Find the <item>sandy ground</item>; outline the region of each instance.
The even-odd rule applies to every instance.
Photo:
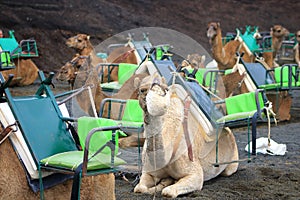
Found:
[[[177,199],[267,199],[300,199],[300,137],[299,130],[300,126],[299,120],[300,116],[299,112],[300,106],[300,91],[292,91],[293,99],[293,103],[291,111],[292,119],[287,122],[279,122],[277,126],[272,123],[271,134],[271,139],[278,143],[287,145],[287,153],[283,156],[275,156],[260,154],[251,157],[252,161],[249,163],[245,161],[240,163],[238,170],[235,174],[229,177],[218,177],[204,183],[203,189],[189,194],[178,197]],[[164,199],[159,193],[152,195],[136,194],[133,192],[135,181],[139,174],[140,170],[125,170],[116,174],[116,200],[143,199],[143,200],[152,199]],[[240,158],[247,158],[248,153],[244,150],[247,143],[247,127],[242,128],[235,128],[233,130],[238,146]],[[131,160],[133,165],[138,163],[139,156],[137,148],[123,150],[123,156],[130,155],[127,159]],[[38,87],[38,83],[34,85],[20,88],[12,88],[13,95],[20,94],[24,95],[29,93],[34,89]],[[261,124],[258,128],[258,133],[257,138],[262,137],[267,137],[268,131],[267,124]],[[68,86],[64,84],[59,84],[53,89],[54,93],[59,93],[67,90]],[[124,180],[124,175],[128,180]]]

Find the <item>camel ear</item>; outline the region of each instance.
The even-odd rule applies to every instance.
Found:
[[[187,60],[190,60],[191,55],[189,53],[187,56]]]
[[[201,58],[201,63],[203,66],[206,59],[206,56],[204,55],[202,55]]]
[[[134,80],[134,88],[137,89],[139,88],[141,81],[139,77],[136,77]]]
[[[217,27],[220,27],[220,22],[217,22]]]
[[[162,83],[167,85],[166,79],[163,77],[162,78]]]
[[[90,40],[90,35],[87,35],[87,40]]]

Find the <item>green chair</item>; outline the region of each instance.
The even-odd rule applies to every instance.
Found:
[[[31,96],[13,97],[7,87],[1,89],[2,93],[2,99],[7,101],[22,133],[37,166],[40,174],[40,189],[41,198],[43,198],[43,187],[42,170],[49,170],[57,173],[70,174],[74,174],[71,199],[79,199],[80,183],[82,176],[91,176],[106,173],[115,172],[118,165],[125,164],[125,161],[116,156],[118,148],[117,143],[118,134],[116,131],[121,129],[121,126],[116,126],[115,123],[109,121],[101,122],[96,118],[82,118],[78,119],[78,134],[80,139],[80,143],[84,150],[79,150],[74,138],[67,128],[66,122],[76,120],[63,117],[55,98],[49,86],[54,75],[53,73],[46,79],[43,73],[39,70],[39,74],[42,84],[35,94]],[[2,86],[7,85],[1,73],[0,78]],[[99,141],[99,145],[95,144]]]
[[[118,82],[114,82],[102,83],[101,86],[103,90],[103,91],[110,92],[114,91],[118,91],[127,80],[133,75],[135,71],[138,67],[139,66],[135,64],[125,63],[114,64],[117,66],[118,66]]]
[[[11,69],[15,68],[15,66],[11,59],[9,52],[10,51],[0,51],[0,71],[5,70]]]
[[[143,111],[140,106],[138,100],[134,99],[130,99],[124,100],[120,99],[106,98],[101,102],[99,116],[101,118],[103,118],[104,108],[105,104],[108,104],[108,107],[120,105],[119,110],[117,115],[118,115],[117,119],[114,119],[117,124],[122,124],[122,125],[127,127],[127,128],[131,127],[131,129],[134,129],[139,131],[140,132],[143,125]],[[107,118],[111,118],[110,109],[109,107],[108,115]]]

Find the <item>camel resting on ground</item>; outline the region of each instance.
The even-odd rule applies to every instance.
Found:
[[[8,79],[9,74],[13,74],[15,76],[10,84],[10,86],[24,86],[33,84],[36,79],[37,79],[38,75],[38,68],[35,64],[31,59],[25,59],[21,58],[17,59],[18,58],[14,59],[14,63],[16,67],[16,68],[8,70],[5,70],[1,72],[6,80]]]
[[[218,168],[212,165],[216,158],[215,136],[208,136],[203,127],[190,112],[185,114],[184,102],[172,91],[172,85],[169,91],[165,82],[157,73],[152,76],[148,76],[142,80],[136,79],[135,83],[139,88],[139,101],[144,113],[144,128],[146,139],[144,144],[142,157],[143,163],[142,175],[139,184],[134,188],[134,192],[152,194],[161,191],[163,196],[174,198],[180,195],[202,189],[204,181],[211,179],[219,175],[229,176],[236,172],[238,167],[238,163],[220,165]],[[220,162],[226,162],[238,159],[238,151],[234,136],[229,129],[223,129],[219,138],[219,154]],[[187,135],[184,134],[184,119],[187,119]],[[186,139],[188,136],[191,140]]]

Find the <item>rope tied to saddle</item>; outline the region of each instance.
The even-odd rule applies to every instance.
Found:
[[[272,153],[270,150],[271,142],[271,137],[270,139],[271,135],[270,137],[271,133],[270,134],[271,130],[271,122],[270,115],[272,115],[274,119],[275,125],[277,125],[276,115],[272,109],[272,102],[269,101],[265,104],[268,105],[263,108],[267,111],[266,112],[268,123],[268,145],[267,152]]]

